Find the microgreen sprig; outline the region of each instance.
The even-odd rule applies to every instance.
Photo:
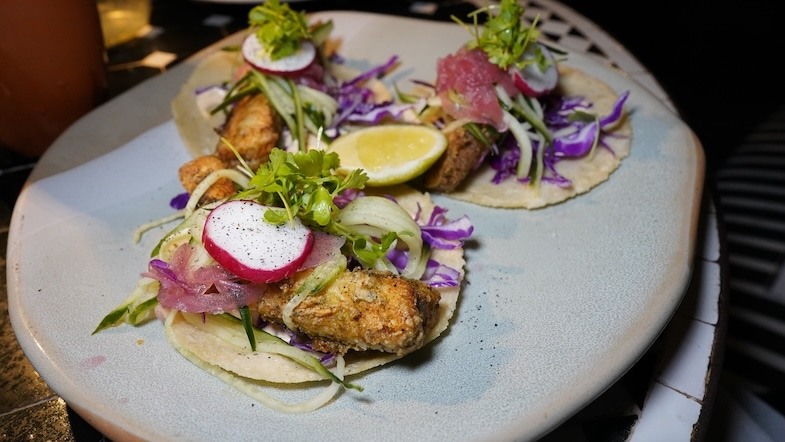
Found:
[[[263,4],[253,7],[249,13],[249,23],[254,30],[263,48],[267,49],[269,57],[273,60],[280,59],[293,54],[299,49],[301,40],[310,40],[312,36],[304,12],[298,12],[291,9],[289,5],[278,0],[267,0]]]
[[[333,214],[339,210],[332,200],[346,189],[362,189],[367,181],[367,175],[358,169],[343,177],[332,173],[339,165],[339,158],[337,154],[314,149],[304,152],[291,153],[275,147],[270,154],[269,161],[261,166],[251,179],[247,188],[238,197],[255,199],[268,206],[281,208],[284,210],[269,210],[264,214],[267,221],[276,224],[283,224],[298,216],[305,224],[326,228],[333,222]]]
[[[522,56],[530,43],[536,42],[540,32],[536,27],[537,19],[529,26],[522,20],[524,8],[517,0],[502,0],[498,6],[490,5],[476,10],[468,15],[474,21],[472,29],[456,17],[452,19],[468,30],[475,38],[467,44],[470,49],[481,48],[488,56],[490,61],[505,70],[511,66],[521,68]],[[486,14],[487,18],[483,28],[479,27],[479,16],[482,12]]]

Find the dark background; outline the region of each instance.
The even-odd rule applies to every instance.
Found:
[[[785,53],[785,1],[759,0],[734,2],[684,1],[653,1],[649,2],[564,0],[562,2],[594,22],[626,47],[657,79],[670,96],[686,123],[693,128],[703,144],[707,159],[707,174],[712,175],[725,159],[753,128],[777,108],[785,105],[785,71],[782,67],[782,58]]]

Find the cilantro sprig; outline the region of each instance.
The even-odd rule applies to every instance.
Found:
[[[253,7],[249,13],[249,23],[254,30],[260,42],[272,60],[277,60],[293,54],[299,49],[301,41],[313,39],[306,18],[305,13],[292,10],[287,3],[282,3],[278,0],[267,0],[263,4]]]

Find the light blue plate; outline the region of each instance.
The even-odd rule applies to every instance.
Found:
[[[170,213],[167,201],[181,190],[175,171],[189,158],[170,119],[169,103],[200,58],[222,46],[218,43],[188,62],[143,84],[93,112],[67,131],[41,160],[15,207],[9,238],[8,259],[9,309],[14,330],[29,360],[57,394],[101,431],[115,440],[128,435],[150,440],[397,440],[490,440],[537,437],[558,425],[611,386],[640,358],[667,324],[683,296],[691,274],[704,171],[703,151],[690,129],[641,86],[582,55],[570,54],[568,63],[606,81],[616,91],[629,90],[633,137],[632,152],[610,179],[585,195],[543,210],[496,210],[436,197],[455,217],[468,213],[475,226],[475,240],[467,249],[467,280],[452,326],[440,339],[415,354],[353,379],[365,392],[345,391],[332,404],[307,415],[278,414],[260,405],[188,362],[169,346],[157,321],[138,328],[124,326],[90,336],[101,318],[127,296],[147,262],[148,254],[163,229],[147,234],[139,245],[130,241],[135,227]],[[392,80],[434,78],[436,58],[456,50],[468,38],[465,30],[453,24],[349,12],[315,13],[314,18],[333,18],[344,56],[371,66],[397,53],[403,63]],[[296,390],[276,393],[290,400],[313,392]]]

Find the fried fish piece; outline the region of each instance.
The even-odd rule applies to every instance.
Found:
[[[220,133],[233,146],[253,171],[268,160],[270,152],[278,143],[281,130],[281,118],[273,108],[268,98],[262,93],[244,97],[237,102],[232,109]],[[223,141],[219,141],[216,150],[216,156],[227,164],[232,165],[238,163],[235,154]]]
[[[344,354],[350,350],[375,350],[402,355],[420,348],[428,331],[435,321],[439,307],[440,293],[421,281],[408,279],[388,272],[364,269],[345,270],[321,292],[307,297],[292,311],[291,319],[301,333],[308,335],[312,340],[314,349],[329,353]],[[294,295],[297,287],[313,270],[305,270],[279,284],[270,286],[256,307],[261,318],[269,322],[283,324],[283,308]]]
[[[268,160],[270,151],[275,147],[278,141],[281,128],[280,119],[263,93],[245,97],[236,103],[228,117],[221,134],[235,149],[252,170],[256,170],[260,165]],[[207,175],[217,170],[235,167],[239,162],[235,154],[223,141],[219,141],[214,154],[197,157],[179,168],[180,181],[187,192],[191,193]],[[210,187],[201,200],[202,204],[227,198],[237,193],[237,188],[231,180],[222,178]]]
[[[182,185],[189,194],[211,173],[215,171],[227,168],[227,164],[215,155],[204,155],[188,162],[181,166],[178,171],[178,175]],[[229,197],[233,195],[237,192],[237,188],[232,180],[226,178],[222,178],[217,181],[207,190],[202,198],[201,203],[206,203],[221,200]]]
[[[430,190],[449,193],[457,188],[464,180],[480,163],[489,150],[489,147],[479,140],[462,126],[446,133],[447,141],[447,147],[445,152],[429,170],[424,175],[423,185]]]

